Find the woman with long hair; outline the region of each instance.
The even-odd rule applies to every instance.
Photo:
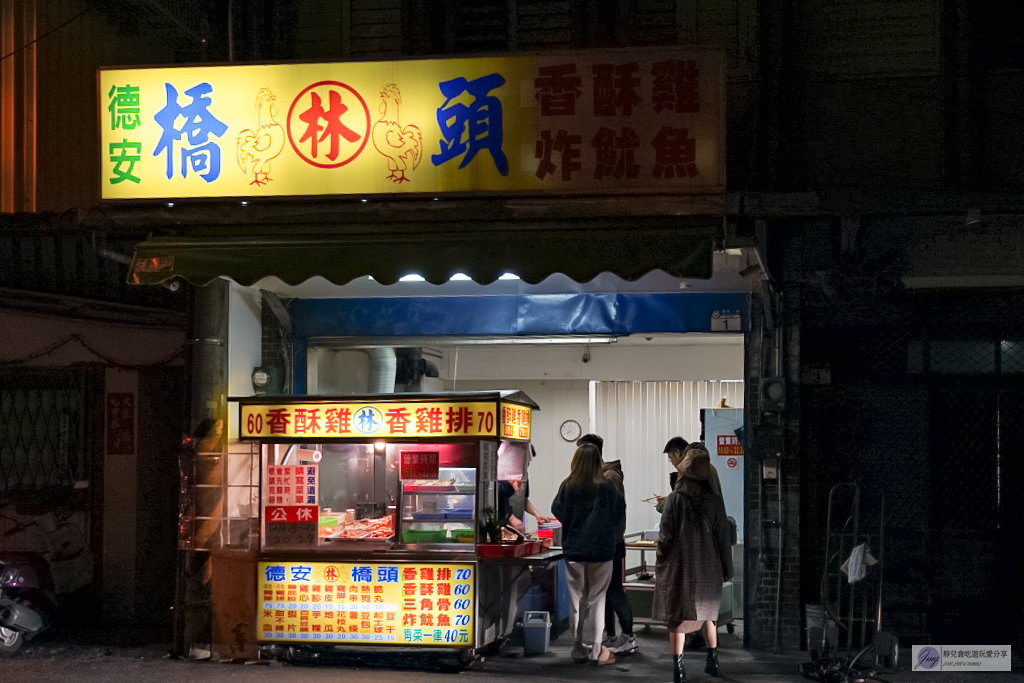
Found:
[[[562,545],[566,563],[566,578],[570,601],[570,625],[574,638],[573,661],[604,666],[615,662],[614,656],[602,643],[605,615],[605,596],[611,577],[617,537],[615,531],[625,514],[625,501],[622,493],[604,477],[601,453],[593,443],[584,443],[577,448],[573,457],[570,474],[562,483],[552,504],[553,515],[562,523]],[[591,628],[587,629],[589,619]]]
[[[730,531],[722,498],[715,493],[710,482],[710,456],[702,443],[691,444],[677,465],[679,475],[674,489],[667,499],[662,515],[657,548],[653,618],[667,623],[674,657],[674,682],[679,683],[687,678],[682,662],[686,634],[703,629],[708,648],[705,672],[715,677],[718,673],[717,630],[713,622],[717,620],[723,582],[733,578]]]

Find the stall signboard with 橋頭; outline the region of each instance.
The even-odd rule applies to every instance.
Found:
[[[724,59],[721,52],[647,47],[643,51],[618,50],[472,58],[294,64],[259,64],[99,70],[98,79],[101,196],[105,200],[456,192],[710,193],[724,191]]]
[[[467,648],[474,645],[475,583],[475,565],[446,563],[315,562],[266,561],[258,563],[258,605],[257,636],[259,640],[316,643],[451,647]]]

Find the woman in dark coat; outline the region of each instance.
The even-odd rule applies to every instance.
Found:
[[[604,477],[600,450],[592,443],[583,443],[575,452],[569,477],[562,483],[552,504],[552,512],[562,524],[562,544],[566,565],[567,588],[570,599],[570,624],[574,639],[574,646],[571,655],[574,661],[581,663],[590,662],[597,665],[612,665],[616,658],[602,643],[604,624],[606,592],[612,575],[612,563],[618,538],[617,529],[625,514],[625,500],[622,492]],[[587,629],[588,615],[593,628]]]
[[[705,672],[718,676],[717,630],[711,622],[717,620],[723,582],[732,578],[733,570],[729,527],[722,498],[714,493],[710,484],[710,457],[703,445],[688,449],[677,467],[679,474],[675,489],[669,496],[662,514],[657,550],[656,579],[653,618],[668,624],[673,653],[676,683],[685,679],[683,652],[686,634],[702,628],[709,649]]]

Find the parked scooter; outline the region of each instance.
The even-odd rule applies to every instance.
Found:
[[[92,582],[92,557],[79,526],[66,520],[55,521],[52,513],[33,518],[0,513],[0,524],[9,527],[1,534],[4,541],[19,534],[28,534],[30,528],[38,527],[33,535],[44,542],[35,544],[48,546],[37,551],[15,552],[0,551],[0,657],[12,656],[26,642],[50,626],[59,607],[66,596]]]

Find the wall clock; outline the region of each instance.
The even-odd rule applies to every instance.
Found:
[[[574,442],[581,436],[582,432],[580,424],[574,420],[570,419],[563,422],[560,427],[560,434],[563,439],[568,442]]]

